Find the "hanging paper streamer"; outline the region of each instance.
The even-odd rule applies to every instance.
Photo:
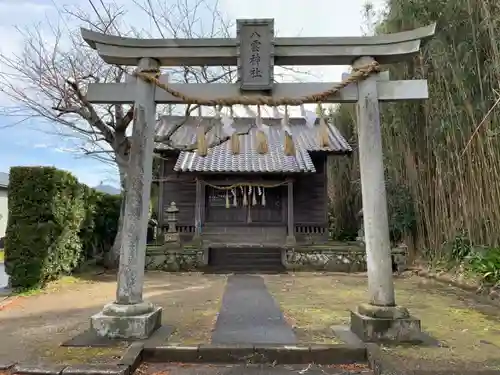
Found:
[[[285,112],[284,116],[281,121],[284,133],[284,143],[285,155],[288,156],[295,156],[296,150],[295,151],[295,146],[292,135],[292,132],[288,122],[288,109],[286,105],[285,108]]]
[[[327,123],[324,118],[323,110],[321,104],[322,103],[318,103],[318,108],[317,112],[320,114],[318,135],[318,141],[320,145],[320,147],[329,147],[329,131]]]
[[[225,205],[226,208],[230,208],[229,193],[228,189],[227,191],[226,189]]]
[[[231,107],[229,116],[221,112],[221,122],[223,125],[223,130],[230,138],[230,144],[232,153],[236,155],[240,153],[240,148],[239,135],[236,131],[233,126],[234,122],[233,112],[233,108]]]
[[[264,206],[265,206],[265,199],[264,188],[259,186],[258,189],[258,194],[261,198],[261,205]]]
[[[208,153],[208,148],[206,139],[205,128],[202,122],[203,121],[201,107],[202,106],[198,107],[198,113],[199,121],[197,129],[196,139],[197,147],[198,154],[203,157],[207,155]]]
[[[205,157],[208,153],[208,149],[205,136],[205,130],[204,125],[200,124],[197,129],[197,150],[199,155],[203,157]]]
[[[238,203],[237,202],[237,191],[233,188],[232,190],[231,188],[231,192],[233,196],[233,206],[236,207],[237,207]]]
[[[255,118],[257,115],[258,114],[247,105],[244,105],[243,107],[248,117]]]
[[[231,146],[233,154],[239,154],[240,152],[240,136],[236,130],[232,133],[231,137],[230,142],[231,140]],[[234,119],[234,115],[233,108],[232,106],[230,109],[230,114],[232,119]]]
[[[257,205],[256,190],[257,189],[253,189],[252,194],[252,205],[255,206]]]
[[[248,206],[248,202],[247,198],[246,191],[245,187],[241,187],[243,198],[243,206]]]
[[[267,154],[269,150],[268,141],[267,135],[262,122],[260,105],[257,108],[257,116],[256,123],[257,129],[256,133],[257,145],[257,152],[260,154]]]
[[[323,109],[321,103],[317,103],[316,109],[316,113],[317,117],[321,118],[322,116],[323,118]]]
[[[305,118],[306,126],[311,130],[314,126],[318,116],[315,112],[305,109],[304,105],[302,104],[300,105],[301,117]]]
[[[273,107],[273,117],[277,119],[284,117],[282,115],[279,111],[277,107]]]

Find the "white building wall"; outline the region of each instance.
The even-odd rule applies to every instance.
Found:
[[[8,193],[7,189],[3,188],[0,187],[0,238],[5,236],[6,226],[7,226],[8,210]]]

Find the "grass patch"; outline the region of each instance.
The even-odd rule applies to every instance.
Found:
[[[364,292],[358,287],[343,288],[340,280],[327,276],[304,277],[299,273],[294,276],[266,276],[266,283],[269,290],[279,303],[286,319],[293,328],[299,340],[303,343],[313,343],[336,344],[343,343],[334,336],[330,326],[347,324],[349,320],[348,310],[350,305],[363,298]],[[334,300],[331,290],[336,290]]]
[[[205,300],[202,306],[193,306],[192,311],[185,311],[185,315],[183,319],[179,319],[174,331],[168,341],[170,343],[177,344],[192,345],[204,343],[208,343],[211,341],[211,337],[220,308],[221,298],[217,298],[212,300]],[[167,324],[171,323],[168,316],[165,316],[165,322],[162,324]]]
[[[187,277],[182,273],[162,273],[158,275],[163,281],[163,287],[158,288],[153,285],[146,286],[147,293],[151,293],[150,297],[144,297],[163,307],[162,315],[163,319],[162,324],[173,327],[173,333],[168,339],[168,344],[181,344],[186,345],[205,344],[210,342],[213,329],[219,312],[226,281],[226,277],[222,275],[204,275],[196,272]]]
[[[66,289],[64,288],[72,287],[80,285],[85,285],[92,284],[99,281],[98,275],[95,270],[86,270],[85,272],[77,273],[71,275],[63,276],[57,280],[52,281],[46,284],[43,288],[37,287],[26,289],[15,289],[12,291],[12,295],[23,296],[32,296],[47,293],[53,293]]]
[[[391,348],[392,353],[410,360],[450,363],[466,362],[484,367],[489,363],[494,363],[499,360],[500,340],[500,316],[497,307],[479,303],[475,300],[473,295],[441,284],[416,277],[395,280],[397,303],[408,308],[413,315],[421,319],[423,329],[441,342],[444,347],[434,348],[418,346],[410,346]],[[349,275],[331,274],[319,275],[299,273],[295,275],[266,276],[266,282],[270,291],[280,304],[282,309],[294,322],[301,339],[317,339],[313,334],[319,329],[326,330],[330,325],[349,324],[349,310],[367,300],[367,279],[359,275]],[[304,332],[301,338],[300,331]]]

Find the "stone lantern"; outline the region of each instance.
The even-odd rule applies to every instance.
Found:
[[[364,228],[363,213],[363,209],[361,209],[357,214],[359,226],[358,233],[356,240],[356,241],[360,242],[364,244],[365,240]]]
[[[174,201],[169,206],[166,211],[166,221],[168,226],[167,231],[164,235],[164,239],[165,243],[180,243],[180,238],[179,234],[177,231],[176,226],[178,219],[178,214],[179,210],[176,205]]]

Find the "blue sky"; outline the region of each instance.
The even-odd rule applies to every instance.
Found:
[[[227,19],[234,20],[238,18],[274,18],[276,31],[279,36],[349,36],[362,34],[362,11],[365,0],[238,0],[219,0],[219,9]],[[75,142],[70,139],[48,133],[54,128],[49,124],[35,120],[26,121],[20,124],[8,126],[19,120],[10,117],[0,116],[0,171],[8,172],[10,166],[25,165],[52,165],[72,172],[84,183],[94,186],[102,182],[114,185],[118,185],[118,176],[114,167],[75,152]],[[89,0],[0,0],[0,34],[2,38],[0,50],[3,55],[19,53],[23,47],[23,40],[15,28],[39,24],[39,29],[47,38],[48,43],[52,42],[47,19],[54,23],[59,17],[56,6],[78,6],[91,13]],[[125,19],[126,23],[156,36],[154,25],[145,13],[141,11],[133,0],[117,0],[113,2],[127,12]],[[328,68],[318,68],[313,72],[317,80],[338,81],[348,67],[332,67]],[[81,26],[78,22],[64,19],[60,22],[68,29],[74,30]],[[200,21],[206,25],[210,24],[210,12],[200,12]],[[371,0],[377,8],[381,7],[383,0]],[[0,106],[8,105],[5,98],[0,97]],[[100,0],[93,0],[96,5],[100,5]],[[199,0],[187,0],[194,4]],[[215,3],[215,0],[207,0],[207,3]],[[168,0],[170,4],[178,0]],[[105,5],[110,2],[104,0]]]

